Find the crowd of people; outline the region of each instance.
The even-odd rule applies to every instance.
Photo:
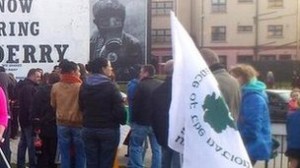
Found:
[[[84,66],[68,60],[61,61],[59,65],[54,67],[52,73],[44,73],[42,69],[34,68],[29,70],[26,78],[17,82],[12,75],[0,71],[0,130],[1,148],[4,152],[7,160],[10,161],[9,139],[17,136],[11,131],[19,126],[13,126],[19,120],[20,128],[20,138],[17,154],[17,168],[25,168],[25,153],[28,151],[29,161],[29,168],[52,168],[57,167],[55,160],[58,150],[61,158],[60,167],[65,168],[113,168],[117,153],[117,149],[120,139],[120,125],[129,124],[131,129],[127,139],[128,143],[128,168],[140,168],[144,167],[146,147],[149,142],[152,153],[151,168],[180,168],[182,164],[182,155],[168,146],[169,110],[172,97],[172,85],[173,59],[165,63],[164,70],[166,77],[164,82],[155,78],[156,71],[154,66],[149,64],[141,66],[140,70],[128,84],[127,100],[123,98],[116,83],[113,79],[113,68],[110,61],[104,58],[96,58],[91,60]],[[240,133],[252,164],[260,160],[269,160],[272,152],[272,140],[268,102],[268,98],[265,91],[267,86],[257,79],[257,72],[251,65],[239,64],[227,71],[220,61],[216,53],[209,49],[201,49],[200,52],[216,79],[223,97],[228,106],[232,118],[235,122]],[[294,124],[299,123],[300,89],[293,89],[289,106],[287,126],[288,134],[288,147],[286,153],[290,161],[290,168],[297,168],[299,160],[300,146],[299,140],[300,128]],[[0,161],[0,167],[5,167],[5,161]],[[128,102],[129,107],[127,112],[126,107]]]

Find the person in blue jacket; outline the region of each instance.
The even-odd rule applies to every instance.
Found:
[[[239,82],[241,86],[242,97],[241,102],[240,113],[237,124],[240,133],[247,151],[250,159],[253,165],[255,164],[257,160],[269,160],[271,156],[272,148],[272,143],[271,126],[268,105],[268,98],[266,92],[265,93],[266,85],[262,82],[257,79],[257,72],[252,66],[244,64],[239,64],[232,68],[230,72]]]
[[[286,124],[287,134],[287,149],[285,153],[286,157],[287,155],[289,159],[289,168],[299,168],[300,166],[299,161],[300,163],[300,108],[299,110],[300,102],[300,98],[298,97],[296,101],[297,103],[297,108],[296,106],[295,110],[289,110],[287,114],[287,120]],[[296,92],[299,92],[298,88],[296,91],[294,90],[293,89],[294,94]]]

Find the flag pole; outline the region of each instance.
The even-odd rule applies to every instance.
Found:
[[[7,167],[7,168],[11,168],[10,164],[8,162],[6,157],[3,152],[2,148],[0,148],[0,153]]]

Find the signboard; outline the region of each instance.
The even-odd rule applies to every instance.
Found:
[[[85,63],[88,61],[89,45],[89,18],[89,2],[84,1],[64,0],[37,0],[0,0],[0,12],[1,16],[0,25],[0,65],[4,66],[8,72],[12,73],[18,78],[24,78],[30,68],[41,68],[46,72],[51,72],[54,66],[58,64],[61,59],[68,59],[77,62]]]
[[[109,59],[113,63],[117,77],[125,79],[129,78],[136,69],[136,65],[141,64],[146,60],[147,18],[147,0],[92,0],[88,1],[66,0],[0,0],[0,12],[1,16],[0,25],[0,65],[5,67],[8,73],[13,73],[18,79],[23,78],[27,75],[28,70],[32,68],[40,68],[47,72],[51,72],[54,66],[59,64],[62,59],[67,59],[79,63],[85,64],[92,58],[103,56]],[[93,7],[98,1],[102,3],[119,3],[124,7],[125,13],[121,36],[115,35],[119,33],[111,31],[103,42],[99,42],[96,35],[99,31],[94,21]],[[110,24],[115,26],[119,24],[115,17],[108,20]],[[139,46],[137,50],[131,47],[128,42],[133,42]],[[97,46],[90,46],[92,39]],[[92,52],[99,53],[93,56]],[[131,55],[139,55],[135,58]],[[109,40],[111,45],[107,45]],[[90,50],[94,47],[95,51]]]

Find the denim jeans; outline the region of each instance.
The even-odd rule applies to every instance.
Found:
[[[179,153],[175,151],[168,147],[162,147],[162,168],[181,168],[181,158]]]
[[[152,153],[152,161],[151,168],[161,168],[161,156],[162,158],[161,152],[161,148],[157,141],[152,128],[151,126],[145,126],[132,123],[131,128],[131,132],[129,144],[129,156],[128,167],[131,168],[143,168],[144,166],[143,153],[145,152],[144,149],[144,143],[146,142],[146,138],[149,137]]]
[[[84,144],[81,135],[81,129],[80,127],[76,127],[59,125],[57,127],[58,142],[59,148],[61,155],[61,168],[70,168],[71,166],[71,147],[74,147],[75,155],[75,168],[83,168],[85,167],[85,163],[86,157],[85,159]]]
[[[120,129],[118,128],[84,128],[82,133],[85,146],[85,150],[87,159],[87,168],[112,168],[120,139]]]
[[[35,149],[33,143],[33,131],[31,126],[26,126],[28,127],[21,128],[21,135],[20,140],[18,145],[17,162],[17,167],[20,168],[24,168],[25,166],[25,162],[26,150],[28,147],[28,152],[30,168],[35,168],[36,166],[36,160]]]

